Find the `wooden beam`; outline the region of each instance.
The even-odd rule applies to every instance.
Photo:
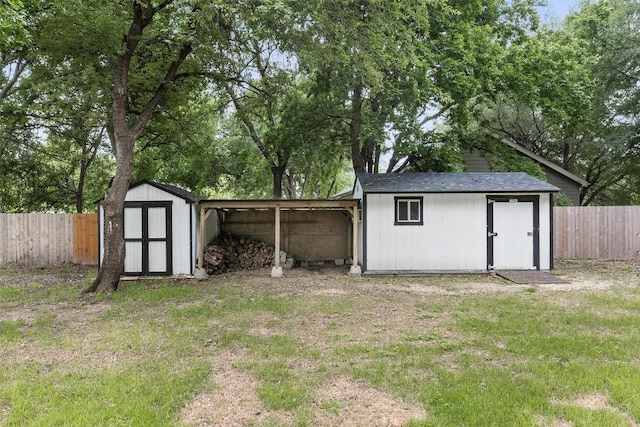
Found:
[[[351,208],[357,205],[357,200],[315,200],[210,200],[202,201],[200,205],[207,208],[224,209],[272,209],[277,207],[281,209],[340,209]]]
[[[280,226],[281,228],[280,219],[280,208],[275,206],[275,260],[274,258],[276,268],[280,267]]]
[[[203,266],[204,249],[205,241],[205,230],[206,230],[205,226],[206,220],[209,215],[208,215],[205,207],[201,205],[200,208],[199,236],[198,261],[198,269],[202,270]]]
[[[362,272],[361,268],[358,263],[358,233],[359,213],[357,205],[352,208],[354,209],[348,209],[351,213],[353,225],[352,229],[353,229],[352,235],[353,239],[352,246],[353,246],[352,263],[349,274],[356,276],[360,276]]]
[[[353,230],[353,255],[352,266],[357,268],[358,264],[358,234],[359,212],[357,206],[352,210]]]

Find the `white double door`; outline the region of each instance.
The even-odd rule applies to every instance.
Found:
[[[163,202],[136,203],[125,203],[124,216],[125,260],[124,273],[130,275],[168,275],[172,274],[171,233],[171,204]]]

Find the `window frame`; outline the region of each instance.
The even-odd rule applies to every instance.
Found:
[[[424,207],[423,197],[419,197],[415,196],[411,197],[403,196],[394,196],[394,225],[423,225],[423,205]],[[418,211],[419,217],[416,221],[411,219],[411,204],[416,203],[418,204]],[[407,213],[408,217],[405,221],[400,219],[400,203],[406,203]]]

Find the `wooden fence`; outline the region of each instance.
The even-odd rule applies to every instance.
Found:
[[[609,206],[605,207],[554,207],[554,258],[559,259],[628,259],[640,257],[640,206]]]
[[[37,266],[67,264],[72,263],[76,264],[97,265],[98,257],[98,237],[97,214],[58,214],[30,213],[28,214],[0,214],[0,263],[12,263]]]

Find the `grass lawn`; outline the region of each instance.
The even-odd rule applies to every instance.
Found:
[[[0,265],[0,426],[370,426],[640,426],[640,265],[632,262],[558,262],[555,273],[572,281],[567,285],[518,285],[490,276],[374,277],[352,278],[343,269],[291,270],[281,279],[271,279],[268,271],[227,274],[203,280],[152,280],[123,282],[115,295],[80,295],[97,271],[80,267],[37,269]]]

